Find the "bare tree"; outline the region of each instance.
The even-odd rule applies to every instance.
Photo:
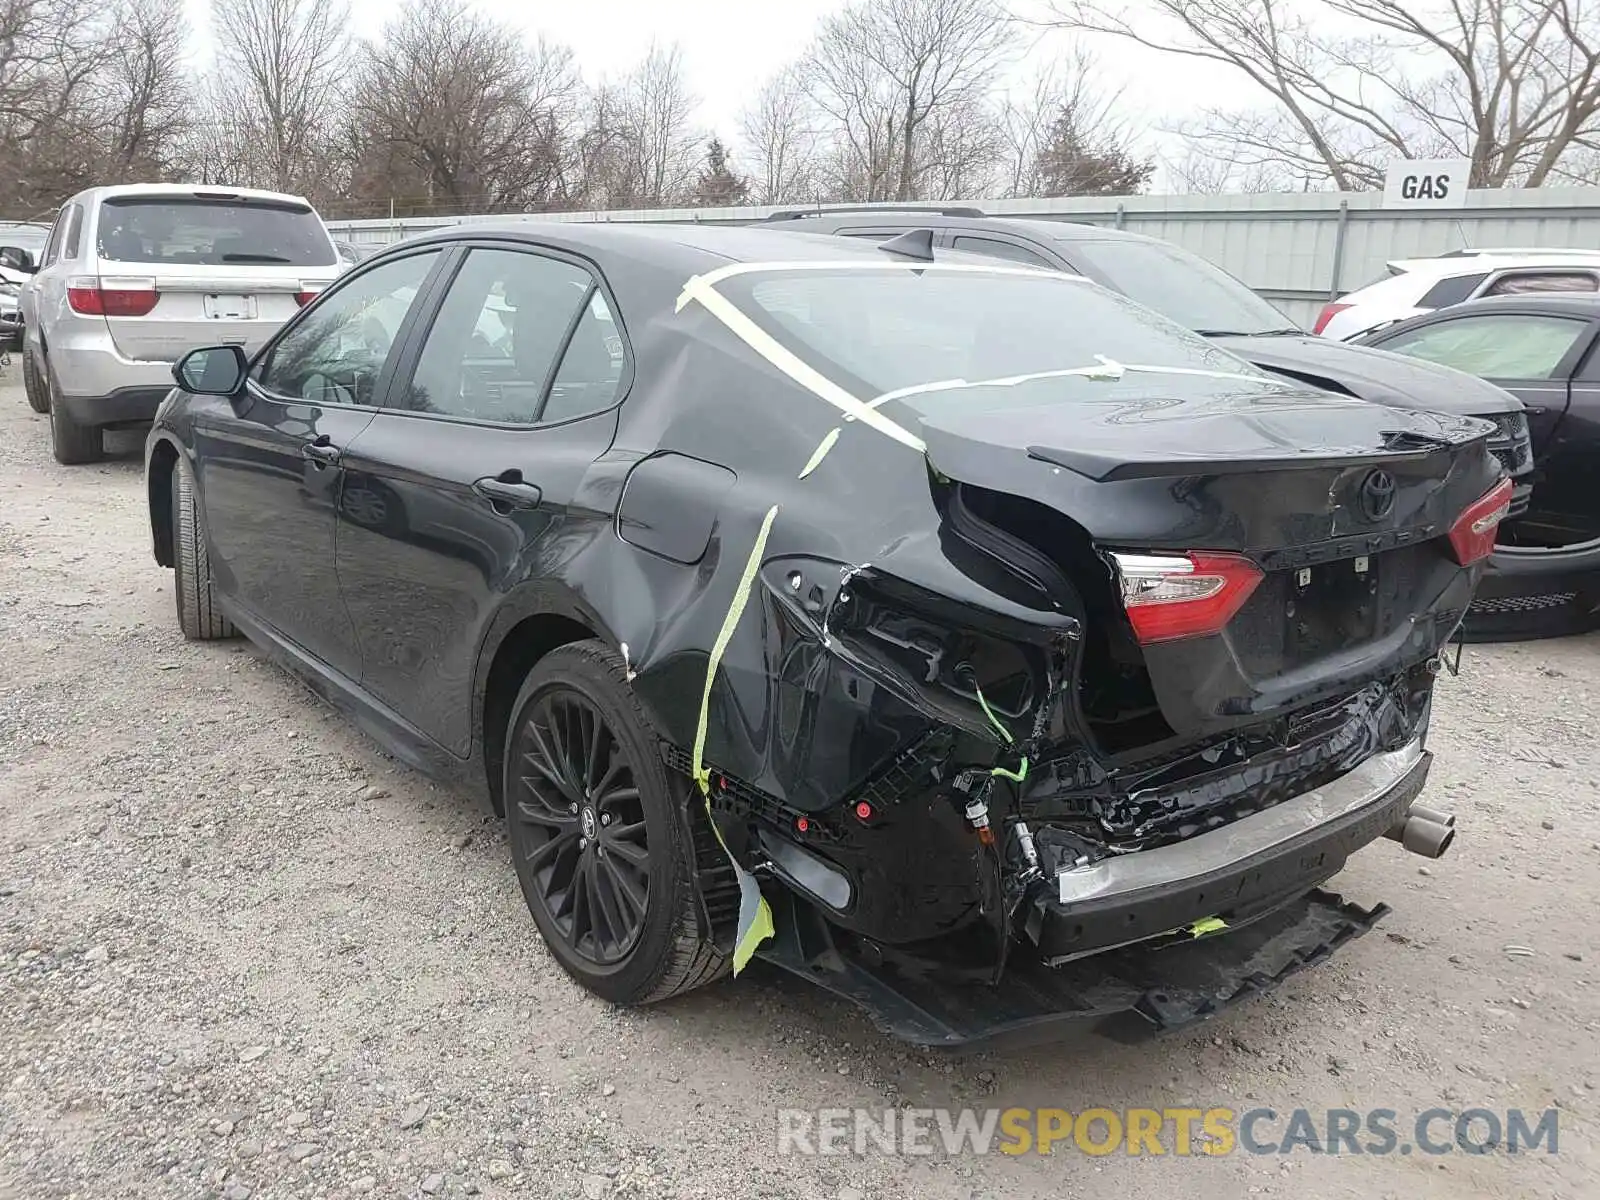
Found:
[[[826,20],[802,67],[812,100],[828,119],[837,142],[841,190],[867,200],[914,199],[925,193],[933,131],[943,125],[943,151],[959,144],[978,152],[975,139],[954,137],[957,126],[970,131],[975,110],[986,103],[993,84],[1015,43],[1010,16],[992,0],[860,0]],[[941,172],[947,175],[951,164],[941,158]]]
[[[575,137],[581,87],[568,49],[542,41],[528,47],[515,31],[468,8],[464,0],[412,0],[386,29],[381,42],[365,48],[353,100],[359,141],[370,164],[375,158],[407,168],[405,174],[425,188],[425,195],[409,195],[410,206],[440,207],[467,212],[550,208],[565,200],[567,143]]]
[[[1105,0],[1053,0],[1058,24],[1103,32],[1155,49],[1226,65],[1252,81],[1273,104],[1268,112],[1209,111],[1185,129],[1199,147],[1245,166],[1275,164],[1307,182],[1320,176],[1343,190],[1377,186],[1390,157],[1462,156],[1471,160],[1473,186],[1543,185],[1566,157],[1589,142],[1600,110],[1600,8],[1583,0],[1323,0],[1314,7],[1299,0],[1151,0],[1143,7],[1161,18],[1158,29]]]
[[[806,93],[804,81],[793,67],[781,71],[765,84],[741,120],[749,160],[754,164],[753,190],[755,203],[767,205],[811,200],[817,198],[821,148],[817,113]]]
[[[283,190],[311,191],[329,146],[333,116],[341,104],[351,58],[348,9],[342,0],[212,0],[212,26],[216,47],[217,84],[210,90],[215,102],[208,114],[216,136],[236,141],[253,150],[250,181]]]
[[[165,178],[172,170],[191,117],[193,99],[184,60],[188,31],[181,0],[123,0],[113,8],[116,34],[111,43],[108,67],[103,77],[105,115],[106,167],[119,178]]]
[[[1054,146],[1055,173],[1060,176],[1068,142],[1084,155],[1108,162],[1120,159],[1133,161],[1130,148],[1135,139],[1121,114],[1122,88],[1108,83],[1096,57],[1081,43],[1033,74],[1021,87],[1006,95],[1000,105],[999,130],[1004,143],[1004,162],[1001,188],[1006,196],[1021,197],[1061,194],[1048,192],[1045,171]]]
[[[698,101],[689,88],[684,74],[681,48],[675,44],[665,48],[653,44],[645,57],[623,81],[620,89],[621,119],[626,132],[624,158],[626,177],[634,192],[628,203],[635,207],[664,207],[684,199],[692,190],[700,163],[701,135],[692,122]]]

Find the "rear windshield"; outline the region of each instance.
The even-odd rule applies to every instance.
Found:
[[[108,200],[101,209],[97,233],[98,257],[112,261],[153,264],[330,266],[337,262],[333,245],[318,216],[306,207],[254,202],[248,203],[163,197]]]
[[[1062,275],[1031,272],[997,273],[929,269],[785,271],[730,279],[719,287],[781,344],[863,400],[937,384],[1013,381],[1015,377],[1104,368],[1108,363],[1257,377],[1258,369],[1109,289]],[[1105,389],[1107,380],[1067,374],[1049,392],[1067,398],[1086,388]],[[933,403],[932,392],[906,400],[925,413]],[[962,391],[971,403],[1008,403]]]
[[[1291,320],[1239,280],[1204,259],[1167,243],[1120,240],[1071,242],[1068,255],[1112,287],[1192,330],[1234,334],[1258,334],[1293,329]]]

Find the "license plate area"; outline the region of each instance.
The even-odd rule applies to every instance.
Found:
[[[1290,578],[1286,606],[1286,651],[1292,662],[1319,657],[1371,639],[1376,631],[1380,599],[1380,575],[1384,556],[1380,555],[1325,563],[1288,572]]]
[[[204,298],[205,314],[207,318],[223,320],[254,319],[256,315],[256,305],[254,296],[238,294],[207,294]]]

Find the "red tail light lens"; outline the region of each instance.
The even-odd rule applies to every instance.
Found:
[[[1509,512],[1514,486],[1510,479],[1503,479],[1486,494],[1467,508],[1451,527],[1448,537],[1454,558],[1461,566],[1469,566],[1489,556],[1494,547],[1500,524]]]
[[[68,280],[67,295],[69,305],[74,312],[84,315],[98,315],[112,317],[139,317],[149,314],[158,303],[159,295],[153,280],[120,280],[110,281],[89,277]]]
[[[1316,321],[1313,328],[1313,334],[1321,335],[1332,319],[1340,313],[1354,307],[1350,304],[1330,303],[1323,308]]]
[[[320,290],[303,290],[295,293],[295,298],[298,306],[303,308],[308,305],[320,295]]]
[[[1245,603],[1263,578],[1261,570],[1247,558],[1231,554],[1195,552],[1184,555],[1113,554],[1117,567],[1123,603],[1138,642],[1147,644],[1219,633]]]

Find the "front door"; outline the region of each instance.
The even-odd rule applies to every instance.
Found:
[[[528,248],[480,243],[467,250],[422,340],[414,336],[386,408],[347,449],[337,554],[340,583],[361,643],[364,688],[447,749],[464,756],[471,745],[473,679],[478,650],[500,597],[586,541],[588,526],[609,524],[609,514],[578,511],[571,505],[584,475],[613,440],[626,363],[623,341],[593,272],[581,263]]]
[[[244,398],[211,400],[197,410],[194,433],[212,565],[225,597],[321,662],[355,680],[360,674],[359,648],[351,621],[342,603],[335,568],[335,517],[343,478],[342,453],[371,421],[386,388],[390,365],[413,303],[441,253],[437,249],[395,259],[348,277],[281,334],[254,366]]]

